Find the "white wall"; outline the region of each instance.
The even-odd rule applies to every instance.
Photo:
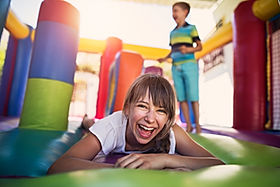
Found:
[[[233,47],[232,43],[231,43],[224,46],[224,52],[225,62],[218,65],[214,67],[205,73],[203,73],[203,62],[199,62],[200,68],[199,97],[200,95],[200,123],[207,125],[214,125],[221,126],[232,127],[233,123]]]

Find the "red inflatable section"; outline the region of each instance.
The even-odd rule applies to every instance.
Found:
[[[109,74],[109,69],[111,65],[114,61],[114,59],[117,53],[122,50],[122,42],[119,38],[111,37],[107,39],[106,46],[105,50],[101,58],[101,62],[99,76],[99,86],[97,100],[96,110],[96,114],[95,118],[100,119],[104,117],[105,117],[105,113],[106,105],[108,94]]]
[[[265,23],[254,16],[252,10],[252,5],[254,1],[246,1],[239,4],[234,13],[233,35],[234,57],[234,112],[233,127],[236,129],[250,130],[254,131],[263,130],[266,117],[266,72],[266,59],[265,36]]]
[[[126,94],[130,86],[135,79],[141,74],[143,66],[143,61],[144,61],[141,55],[139,54],[134,53],[130,52],[121,52],[120,57],[119,75],[117,88],[115,102],[114,111],[117,111],[122,110]]]
[[[72,27],[77,30],[79,30],[79,19],[80,21],[79,11],[73,6],[69,3],[64,1],[58,0],[44,0],[42,3],[40,10],[38,20],[38,24],[40,20],[41,21],[51,21],[60,23],[68,25]]]

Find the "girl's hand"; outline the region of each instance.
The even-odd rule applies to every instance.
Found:
[[[115,167],[123,168],[127,168],[136,169],[136,168],[143,169],[161,169],[165,168],[165,162],[167,154],[131,154],[126,156],[125,156],[117,160]]]

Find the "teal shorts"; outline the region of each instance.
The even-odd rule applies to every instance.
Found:
[[[176,92],[177,99],[179,102],[186,101],[198,101],[199,99],[198,79],[199,77],[198,68],[198,64],[196,63],[188,62],[190,63],[185,63],[177,65],[172,65],[172,75]]]

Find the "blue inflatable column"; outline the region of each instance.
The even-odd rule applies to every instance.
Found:
[[[58,0],[44,0],[41,5],[36,32],[35,37],[28,83],[23,108],[19,127],[24,128],[51,130],[67,130],[69,107],[72,95],[74,80],[74,76],[76,65],[76,57],[78,49],[79,35],[79,11],[70,4],[64,1]]]
[[[31,59],[32,44],[31,35],[33,28],[29,27],[30,32],[28,37],[24,39],[19,39],[17,43],[17,47],[16,54],[14,72],[11,88],[8,107],[8,116],[14,116],[18,117],[20,116],[23,104],[26,87],[28,76]]]
[[[5,26],[6,20],[10,5],[10,0],[1,0],[0,3],[0,37],[1,39],[3,29]]]
[[[13,45],[14,47],[15,39],[10,36],[7,50],[6,55],[5,64],[4,64],[2,76],[0,86],[0,116],[7,115],[7,110],[4,108],[7,108],[7,104],[5,104],[5,102],[7,98],[8,95],[9,97],[9,91],[7,91],[9,77],[11,65],[10,63],[6,63],[7,59],[7,55],[10,45],[10,49],[11,49]],[[0,40],[1,38],[3,29],[5,26],[7,16],[9,9],[10,4],[10,0],[1,0],[0,3]]]
[[[6,53],[5,61],[4,63],[1,81],[0,90],[0,115],[3,116],[8,116],[8,107],[10,95],[12,84],[14,72],[15,62],[16,58],[17,46],[18,40],[11,35],[10,34]]]

